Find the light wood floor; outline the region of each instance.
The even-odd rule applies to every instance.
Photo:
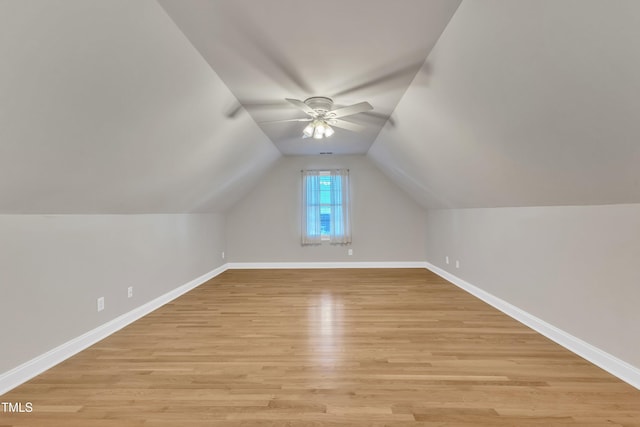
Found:
[[[331,270],[231,270],[0,398],[4,402],[33,402],[34,412],[19,414],[0,413],[0,426],[86,427],[97,426],[314,426],[626,426],[640,426],[640,392],[423,269]]]

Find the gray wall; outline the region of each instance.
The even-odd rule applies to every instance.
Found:
[[[221,253],[225,247],[224,216],[216,214],[190,215],[164,215],[0,215],[0,323],[3,327],[0,357],[0,373],[7,371],[55,347],[129,311],[214,269],[222,264]],[[99,296],[105,296],[105,311],[97,312],[96,301]],[[133,298],[127,299],[127,286],[134,286]]]
[[[640,368],[640,341],[636,338],[640,325],[640,269],[637,264],[640,257],[640,204],[623,205],[435,210],[427,212],[427,261],[583,340],[635,366]],[[460,269],[455,269],[455,260],[460,260]],[[448,254],[451,264],[445,265],[445,258]]]
[[[240,113],[231,121],[225,114],[237,99],[155,0],[83,0],[37,1],[0,1],[0,214],[96,214],[199,213],[223,212],[252,187],[280,154],[249,115]]]
[[[393,113],[397,126],[384,126],[368,153],[392,179],[408,191],[428,209],[477,208],[640,203],[640,143],[640,122],[637,118],[640,107],[640,57],[637,41],[640,37],[640,2],[635,0],[604,1],[600,0],[490,0],[486,1],[463,1]]]
[[[231,262],[284,262],[425,261],[424,237],[424,211],[421,207],[380,172],[364,155],[332,156],[283,157],[248,195],[230,210],[227,217],[229,258]],[[324,244],[320,246],[302,247],[300,241],[301,169],[315,169],[319,168],[349,168],[351,183],[353,244],[349,246],[335,246]],[[353,256],[347,256],[348,247],[353,249]]]

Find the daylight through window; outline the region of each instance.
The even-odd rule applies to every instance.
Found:
[[[350,216],[349,207],[349,172],[346,168],[337,170],[308,170],[302,171],[303,182],[302,199],[302,245],[318,244],[324,241],[334,244],[351,244]]]

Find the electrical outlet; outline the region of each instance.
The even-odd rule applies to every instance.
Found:
[[[450,263],[449,258],[448,256],[445,256],[445,261],[447,265]]]
[[[129,286],[127,290],[127,294],[128,298],[132,298],[133,296],[133,287],[131,286]]]
[[[460,264],[459,260],[456,260],[455,266],[457,269],[460,268]]]
[[[351,256],[353,255],[353,249],[348,249],[348,255]]]
[[[221,258],[224,259],[225,259],[225,254],[224,250],[221,254]]]
[[[97,311],[99,312],[104,310],[105,306],[105,304],[104,297],[99,297],[97,300]]]

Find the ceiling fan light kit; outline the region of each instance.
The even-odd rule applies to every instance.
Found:
[[[324,120],[319,119],[313,121],[306,126],[303,131],[303,138],[307,138],[312,137],[315,139],[321,139],[325,137],[330,137],[335,133],[334,129]]]
[[[296,119],[277,121],[275,122],[303,121],[307,121],[311,122],[303,129],[303,138],[307,138],[322,139],[326,137],[331,137],[336,131],[331,127],[333,126],[353,131],[359,131],[362,127],[354,123],[338,119],[337,118],[356,114],[374,109],[369,103],[364,102],[341,108],[333,109],[333,99],[326,97],[310,97],[303,101],[287,98],[285,99],[311,117],[307,119]]]

